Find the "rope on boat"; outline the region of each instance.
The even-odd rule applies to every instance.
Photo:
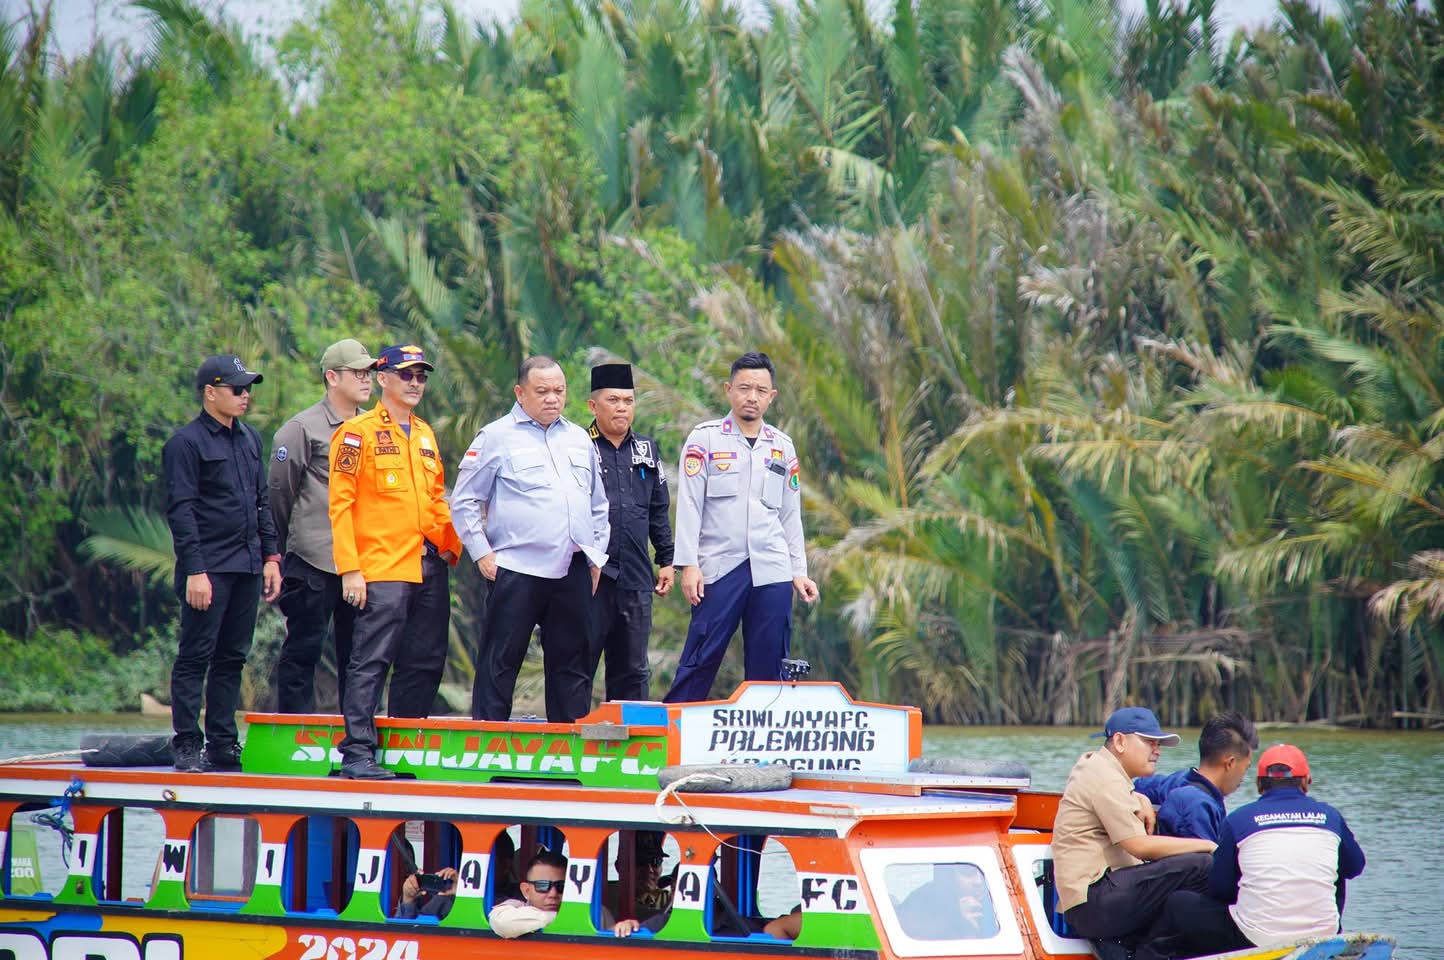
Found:
[[[690,810],[684,798],[675,794],[684,785],[694,783],[730,783],[729,778],[717,774],[697,772],[685,776],[671,783],[661,790],[654,801],[654,809],[659,819],[664,822],[676,824],[699,825],[695,817],[689,812],[676,814],[674,818],[663,811],[668,797],[674,797],[684,809]],[[701,824],[705,828],[705,824]]]
[[[73,749],[41,754],[34,754],[0,759],[0,765],[10,765],[23,763],[65,759],[77,759],[86,751],[79,749]]]
[[[65,821],[70,815],[71,801],[84,796],[84,783],[79,777],[73,777],[71,783],[65,790],[62,796],[51,801],[49,810],[32,813],[30,817],[32,823],[48,827],[60,834],[62,862],[69,869],[69,857],[74,831]]]

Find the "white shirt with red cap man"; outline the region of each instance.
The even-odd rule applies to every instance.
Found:
[[[1262,752],[1258,769],[1259,799],[1232,812],[1222,824],[1207,891],[1215,899],[1231,905],[1228,910],[1240,932],[1258,947],[1269,947],[1293,942],[1302,938],[1333,935],[1340,930],[1346,880],[1361,875],[1365,864],[1364,853],[1338,810],[1306,795],[1312,778],[1305,754],[1295,746],[1280,743]]]

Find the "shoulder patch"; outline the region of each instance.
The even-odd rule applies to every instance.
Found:
[[[354,448],[344,445],[337,453],[333,468],[333,472],[351,475],[355,475],[358,469],[359,461],[359,452]]]
[[[284,445],[280,445],[274,452],[274,458],[277,462],[284,463],[288,458],[288,448]]]
[[[794,457],[789,464],[789,471],[788,482],[791,489],[795,491],[800,489],[800,464],[798,458]]]
[[[344,445],[359,449],[362,445],[363,438],[361,434],[348,431],[344,433],[342,441]]]
[[[701,447],[694,444],[687,447],[683,460],[683,472],[688,477],[694,477],[701,473],[705,458],[705,453]]]

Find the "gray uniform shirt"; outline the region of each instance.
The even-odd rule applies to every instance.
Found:
[[[701,423],[687,437],[674,487],[677,504],[674,565],[700,567],[704,583],[713,583],[745,561],[750,562],[752,583],[756,586],[789,581],[808,574],[801,511],[799,463],[790,437],[765,423],[754,446],[750,446],[730,416]]]
[[[500,568],[554,580],[565,576],[575,550],[582,550],[593,567],[605,567],[610,533],[609,511],[598,455],[587,431],[562,417],[545,429],[515,404],[508,414],[483,427],[461,459],[451,500],[453,526],[474,561],[495,551]]]
[[[268,482],[271,508],[282,553],[293,552],[307,563],[323,571],[336,573],[328,508],[328,487],[330,444],[334,430],[344,421],[324,398],[318,403],[305,409],[286,422],[274,436],[272,461]]]

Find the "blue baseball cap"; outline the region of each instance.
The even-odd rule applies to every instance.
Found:
[[[1172,746],[1180,743],[1180,737],[1176,734],[1163,732],[1155,715],[1151,710],[1141,707],[1125,707],[1114,711],[1108,719],[1103,732],[1091,735],[1095,737],[1111,737],[1114,733],[1134,734],[1157,741],[1162,745]]]
[[[396,369],[404,369],[418,366],[426,370],[434,370],[433,365],[427,360],[421,347],[414,344],[388,346],[381,350],[376,365],[378,371],[384,372]]]

